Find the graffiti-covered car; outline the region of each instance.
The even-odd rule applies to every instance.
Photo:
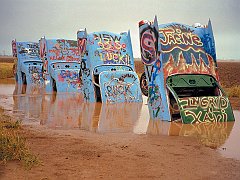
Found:
[[[81,88],[81,84],[79,80],[79,72],[80,68],[77,41],[72,40],[60,39],[47,39],[44,37],[41,38],[39,43],[40,45],[40,56],[43,62],[43,72],[45,83],[45,88],[47,92],[57,91],[58,92],[80,92]]]
[[[80,77],[82,80],[83,86],[82,92],[83,92],[85,101],[91,102],[95,102],[99,101],[107,103],[130,102],[142,102],[142,95],[141,91],[138,77],[134,70],[135,70],[134,63],[132,48],[130,36],[130,32],[126,32],[118,34],[104,31],[100,32],[87,33],[85,28],[85,30],[79,30],[77,34],[79,51],[80,55],[81,63]]]
[[[14,39],[12,42],[12,50],[13,56],[17,58],[17,59],[14,71],[15,73],[15,78],[18,85],[23,85],[23,84],[31,86],[43,86],[42,69],[43,64],[39,56],[39,44],[35,42],[18,42]]]
[[[158,119],[170,121],[180,120],[184,123],[217,122],[228,121],[234,121],[234,118],[230,102],[220,84],[218,73],[214,38],[210,19],[207,25],[193,26],[177,23],[161,24],[159,25],[156,17],[154,22],[144,21],[139,21],[141,55],[142,61],[145,67],[145,72],[141,79],[143,92],[148,95],[148,101],[149,111],[152,119]]]

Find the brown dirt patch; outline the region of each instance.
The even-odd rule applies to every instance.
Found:
[[[94,179],[183,179],[237,179],[240,175],[240,162],[238,161],[221,157],[212,149],[204,147],[191,138],[181,137],[141,135],[127,134],[102,134],[94,133],[78,130],[66,131],[45,129],[44,127],[37,127],[29,126],[25,128],[24,133],[33,152],[38,155],[43,164],[28,171],[24,170],[20,164],[15,162],[11,162],[5,166],[0,166],[0,179]]]

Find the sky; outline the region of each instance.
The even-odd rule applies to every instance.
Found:
[[[11,41],[16,38],[19,41],[37,41],[44,36],[48,39],[55,38],[76,39],[78,30],[86,28],[88,32],[107,31],[118,33],[130,30],[134,57],[136,58],[140,57],[139,35],[138,22],[142,20],[153,20],[156,14],[159,24],[175,22],[191,25],[197,22],[206,25],[210,17],[211,20],[215,39],[217,58],[226,60],[231,59],[240,59],[240,47],[238,43],[240,40],[240,1],[238,0],[147,0],[0,0],[0,54],[4,54],[11,55]]]

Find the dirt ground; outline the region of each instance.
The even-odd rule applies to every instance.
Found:
[[[42,163],[28,171],[23,168],[19,162],[11,162],[4,166],[0,166],[0,179],[4,179],[8,180],[15,179],[239,179],[240,175],[240,161],[221,157],[215,150],[202,146],[192,138],[167,136],[137,135],[126,133],[119,134],[117,133],[109,133],[105,134],[97,133],[93,133],[81,130],[70,130],[66,131],[58,130],[51,130],[44,127],[34,126],[25,126],[23,132],[31,148],[32,152],[38,156]]]

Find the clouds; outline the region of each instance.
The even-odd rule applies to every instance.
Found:
[[[139,57],[138,22],[143,19],[152,20],[157,14],[159,23],[178,22],[191,25],[197,21],[205,25],[210,17],[211,18],[217,47],[217,52],[218,58],[229,58],[240,59],[240,53],[236,48],[238,45],[235,38],[239,38],[240,23],[238,23],[240,5],[239,0],[211,0],[213,1],[205,0],[198,1],[186,0],[107,0],[40,0],[2,0],[0,6],[0,21],[1,25],[0,32],[0,54],[4,49],[9,55],[11,52],[10,42],[14,38],[21,41],[37,41],[44,35],[48,38],[63,38],[76,39],[76,33],[78,29],[86,27],[88,32],[107,30],[108,31],[118,32],[131,30],[133,48],[135,57]],[[224,49],[224,51],[219,51],[219,49]]]

